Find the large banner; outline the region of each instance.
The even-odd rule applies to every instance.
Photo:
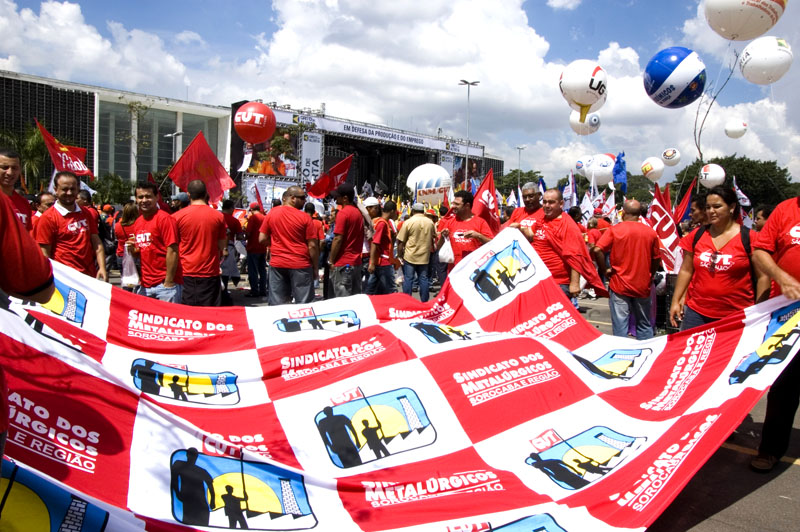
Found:
[[[340,298],[303,305],[211,309],[169,304],[133,295],[55,264],[58,293],[45,307],[14,302],[0,312],[0,363],[6,368],[11,414],[2,483],[6,499],[0,530],[58,530],[67,521],[83,531],[222,529],[352,531],[443,531],[483,530],[563,532],[645,530],[746,415],[793,356],[798,345],[798,305],[779,297],[704,328],[643,341],[603,336],[574,310],[526,240],[509,228],[458,264],[436,300],[424,304],[403,295]]]
[[[251,176],[242,178],[242,188],[247,199],[247,203],[257,202],[258,198],[256,194],[256,188],[258,190],[265,213],[271,209],[273,199],[282,200],[283,193],[291,186],[300,184],[296,181],[285,177],[273,176],[261,176],[257,177]]]
[[[302,183],[315,183],[322,174],[323,170],[322,147],[323,136],[319,133],[313,132],[303,132],[301,136],[301,155],[299,169]]]

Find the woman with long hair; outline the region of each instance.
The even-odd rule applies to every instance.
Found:
[[[117,241],[116,258],[119,271],[122,272],[122,267],[124,247],[129,237],[134,234],[132,226],[139,216],[139,212],[135,202],[131,201],[123,205],[122,213],[120,219],[114,226],[114,231]],[[134,290],[129,287],[122,287],[129,292]]]
[[[680,246],[684,253],[683,261],[677,278],[669,313],[671,324],[677,328],[677,320],[681,321],[680,329],[684,330],[713,322],[766,298],[769,292],[769,279],[750,259],[749,230],[738,223],[740,207],[736,193],[730,188],[718,186],[711,189],[706,196],[705,209],[707,224],[699,226],[681,240]]]

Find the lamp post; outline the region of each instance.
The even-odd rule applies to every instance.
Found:
[[[526,149],[527,145],[521,145],[516,147],[518,151],[518,192],[520,189],[521,167],[521,151],[525,149]],[[521,198],[519,198],[518,201],[521,201]]]
[[[467,144],[465,170],[465,190],[466,190],[470,172],[469,161],[470,132],[470,90],[471,86],[476,86],[481,82],[477,81],[469,81],[461,79],[458,85],[466,85],[468,94],[467,101]]]
[[[172,133],[163,135],[165,139],[166,138],[172,138],[172,159],[174,163],[176,159],[176,138],[183,135],[183,131],[177,131]]]

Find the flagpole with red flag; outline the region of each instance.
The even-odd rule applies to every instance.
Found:
[[[255,192],[256,200],[259,206],[261,212],[264,213],[266,212],[264,208],[264,206],[260,192],[258,188],[257,183],[254,183]]]
[[[496,199],[496,190],[493,175],[493,169],[489,170],[477,191],[474,198],[472,209],[473,214],[486,220],[489,226],[495,234],[500,231],[500,222],[497,202]]]
[[[346,181],[353,158],[353,153],[333,166],[328,172],[323,174],[315,183],[307,187],[307,192],[309,196],[319,199],[326,197],[331,192]]]
[[[72,147],[64,145],[54,137],[34,118],[36,124],[42,136],[54,166],[57,172],[68,171],[73,173],[78,176],[87,176],[93,180],[93,173],[86,165],[83,160],[86,153],[85,149]],[[82,155],[79,150],[83,150]]]
[[[685,216],[691,202],[693,190],[698,179],[695,177],[688,188],[683,197],[676,207],[670,212],[670,214],[676,226],[680,224],[680,222]]]
[[[200,180],[205,183],[210,203],[217,203],[222,198],[225,191],[236,186],[234,182],[211,149],[201,131],[195,137],[169,172],[168,176],[181,190],[186,191],[188,183],[193,180]]]

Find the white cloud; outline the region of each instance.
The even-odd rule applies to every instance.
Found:
[[[547,0],[547,5],[553,9],[557,9],[574,10],[580,5],[582,0]]]
[[[175,35],[174,40],[178,43],[182,45],[188,45],[193,44],[204,45],[206,44],[202,37],[197,33],[193,31],[185,30]]]

